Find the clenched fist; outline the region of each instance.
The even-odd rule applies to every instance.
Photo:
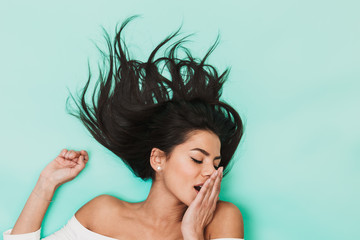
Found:
[[[58,156],[45,167],[41,173],[40,177],[45,179],[56,188],[65,183],[74,179],[84,168],[89,158],[87,152],[84,150],[78,151],[63,149]]]

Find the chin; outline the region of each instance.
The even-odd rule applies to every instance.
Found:
[[[184,197],[186,196],[182,195],[183,196],[179,198],[178,196],[178,200],[184,204],[188,207],[195,198],[196,196],[197,195],[193,196],[189,196],[185,198]]]
[[[193,202],[191,201],[194,201],[197,195],[193,195],[189,197],[185,202],[183,201],[184,204],[188,206]]]
[[[179,201],[184,204],[188,207],[195,199],[198,193],[195,191],[193,190],[189,192],[182,191],[184,192],[173,192],[174,198],[175,196],[178,200]]]
[[[183,198],[179,199],[181,198],[178,198],[179,201],[188,207],[193,200],[194,199],[189,198],[191,199],[187,198],[185,199]]]

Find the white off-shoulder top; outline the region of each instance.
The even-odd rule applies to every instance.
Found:
[[[117,239],[105,236],[90,230],[84,227],[76,218],[74,214],[71,219],[61,229],[46,237],[41,239],[42,240],[117,240]],[[12,228],[3,232],[3,240],[40,240],[40,234],[41,228],[34,232],[29,233],[21,234],[10,235],[12,230]],[[211,240],[245,240],[240,238],[217,238]]]

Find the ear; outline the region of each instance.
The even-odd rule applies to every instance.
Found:
[[[164,169],[166,161],[166,156],[165,152],[157,148],[152,148],[152,150],[150,156],[150,163],[152,167],[155,171],[156,172],[160,172]],[[162,169],[158,169],[159,166]]]

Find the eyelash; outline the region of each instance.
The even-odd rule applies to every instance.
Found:
[[[200,164],[203,162],[198,160],[197,160],[191,157],[191,158],[195,163]],[[219,167],[220,166],[215,166],[213,167],[217,170]]]

